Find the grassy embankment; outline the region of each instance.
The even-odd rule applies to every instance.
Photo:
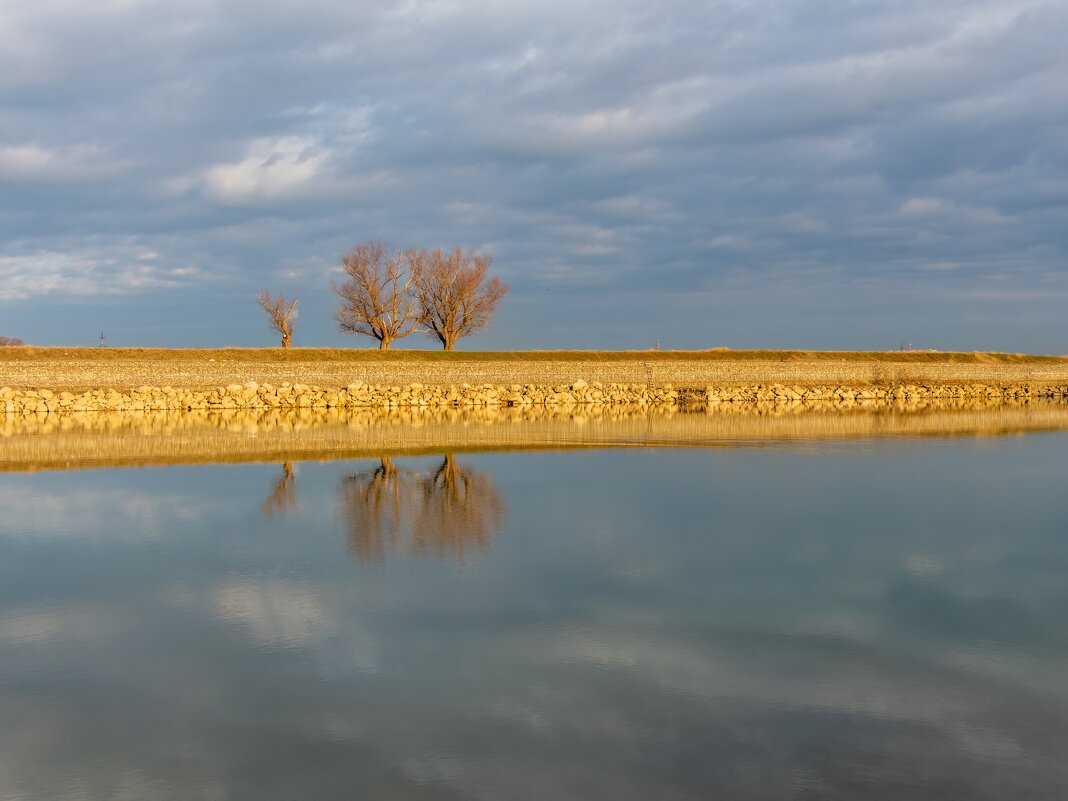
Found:
[[[621,384],[672,384],[677,387],[740,386],[776,382],[824,386],[917,383],[1039,383],[1068,384],[1068,357],[993,353],[781,351],[736,351],[721,349],[702,351],[523,351],[489,352],[305,348],[283,349],[163,349],[14,347],[0,349],[0,387],[78,392],[102,388],[128,389],[146,385],[200,390],[253,380],[261,384],[301,383],[313,386],[344,386],[350,383],[443,385],[469,383],[560,385],[579,379]]]
[[[766,415],[697,415],[649,414],[618,420],[616,409],[588,410],[577,422],[548,410],[486,410],[492,416],[472,418],[460,410],[438,411],[448,419],[421,419],[418,426],[391,424],[396,420],[367,420],[331,410],[333,422],[290,415],[131,415],[103,413],[8,420],[0,455],[0,470],[122,464],[162,464],[225,460],[277,461],[406,453],[546,447],[720,444],[729,441],[896,435],[978,435],[1068,428],[1068,412],[1062,404],[1029,409],[993,407],[990,411],[950,410],[940,414],[872,415],[815,415],[785,419]],[[264,383],[297,382],[340,387],[351,381],[449,383],[492,381],[500,383],[562,383],[579,378],[607,381],[673,382],[677,386],[782,381],[812,384],[968,380],[980,382],[1051,381],[1068,386],[1068,357],[986,353],[760,351],[581,351],[501,352],[381,351],[361,349],[99,349],[95,348],[0,348],[0,386],[78,390],[100,387],[172,386],[207,387],[252,380]],[[33,425],[50,429],[43,438]]]
[[[268,360],[280,362],[365,362],[432,363],[505,361],[518,362],[559,362],[563,361],[646,362],[814,361],[859,362],[985,364],[1068,364],[1068,356],[997,353],[993,352],[747,350],[716,349],[693,351],[665,351],[653,350],[631,351],[501,351],[381,350],[362,348],[222,348],[217,349],[177,348],[82,348],[25,346],[0,349],[0,365],[6,363],[64,361],[138,361],[145,362],[178,361],[201,362],[212,359],[238,363]]]

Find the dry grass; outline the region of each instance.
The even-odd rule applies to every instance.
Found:
[[[448,352],[437,350],[398,350],[310,348],[233,348],[211,349],[7,347],[0,350],[0,372],[4,363],[93,361],[98,362],[152,362],[281,363],[336,362],[345,364],[362,363],[423,363],[434,364],[472,362],[717,362],[753,361],[782,362],[852,362],[986,364],[1068,364],[1068,356],[972,352],[910,351],[884,351],[733,350],[721,348],[699,351],[532,351]]]
[[[1043,386],[1068,385],[1068,357],[981,353],[764,351],[540,351],[464,352],[358,349],[147,349],[7,347],[0,350],[0,386],[77,392],[106,387],[125,389],[148,385],[202,390],[252,380],[262,384],[296,383],[333,388],[357,381],[373,384],[539,384],[553,386],[570,383],[576,379],[625,384],[672,384],[677,387],[734,386],[762,383],[817,385],[1015,383]]]

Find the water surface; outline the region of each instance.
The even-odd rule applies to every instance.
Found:
[[[1065,496],[1068,433],[1054,432],[994,437],[755,440],[742,447],[449,453],[230,465],[212,464],[10,473],[0,479],[0,799],[546,799],[1060,799],[1068,796],[1068,507]]]

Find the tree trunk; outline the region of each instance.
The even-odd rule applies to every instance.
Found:
[[[284,349],[289,349],[291,344],[291,334],[287,333],[282,335],[281,346]]]
[[[391,340],[386,338],[380,339],[379,350],[389,350],[391,346]]]

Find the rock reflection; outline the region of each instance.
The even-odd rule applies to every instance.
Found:
[[[485,548],[504,523],[506,512],[504,503],[488,475],[456,461],[454,454],[445,454],[440,465],[432,471],[423,473],[397,466],[390,457],[382,457],[377,467],[343,476],[338,489],[341,510],[350,548],[361,561],[382,562],[390,551],[417,554],[462,554],[468,550]]]
[[[1036,399],[992,403],[950,399],[918,403],[720,402],[696,409],[618,405],[539,407],[371,409],[303,409],[284,411],[226,410],[221,412],[101,413],[50,414],[43,417],[0,415],[0,471],[198,463],[345,459],[461,450],[636,446],[688,446],[901,436],[990,436],[1031,432],[1068,430],[1068,401]]]
[[[272,491],[260,507],[263,518],[269,520],[277,516],[282,516],[299,508],[299,504],[296,493],[295,474],[292,462],[288,460],[282,464],[283,474],[276,481]]]

